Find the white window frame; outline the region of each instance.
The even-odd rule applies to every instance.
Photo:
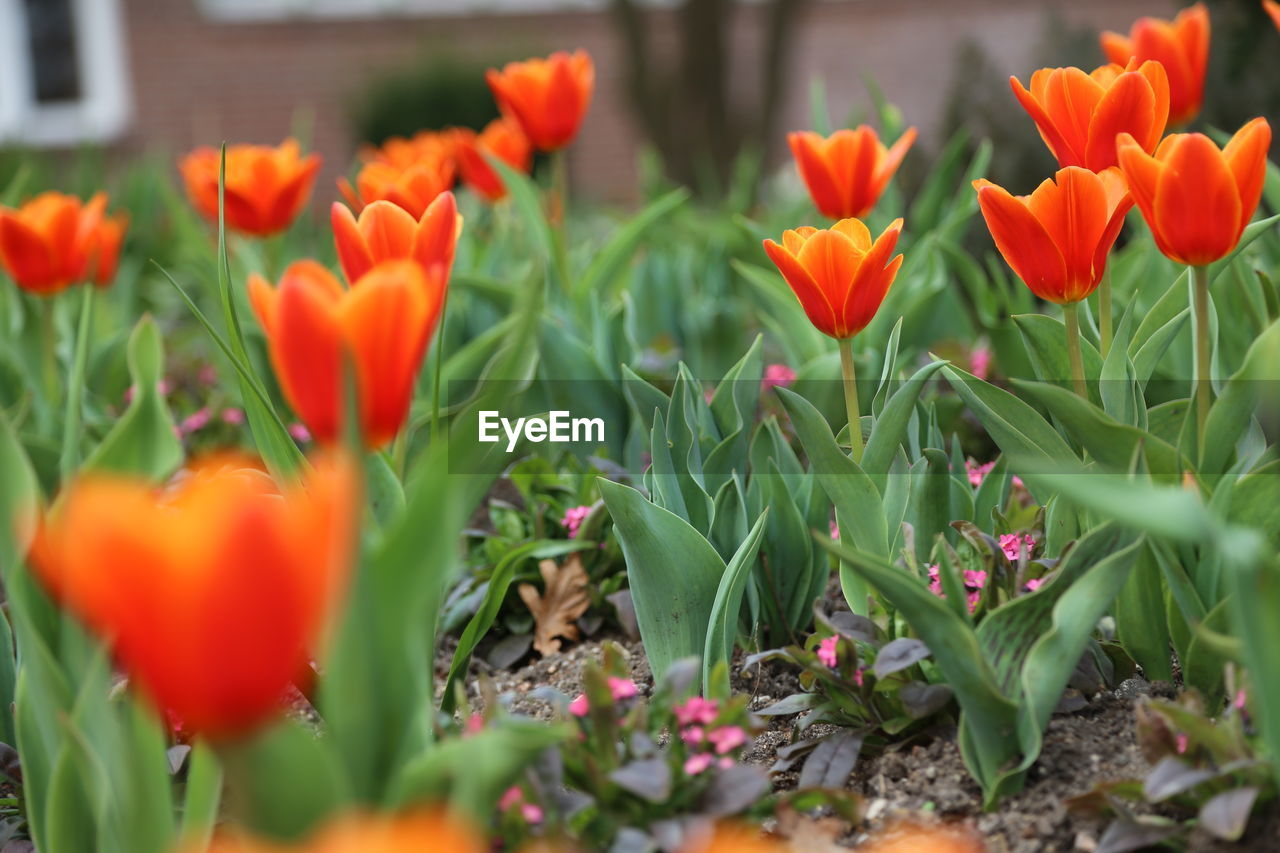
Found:
[[[35,100],[30,39],[23,0],[0,0],[0,142],[46,147],[66,147],[88,142],[107,142],[121,135],[127,128],[132,110],[123,19],[118,0],[72,0],[82,97],[73,102],[42,105]]]
[[[242,22],[290,19],[354,19],[398,16],[419,17],[500,14],[530,14],[579,11],[600,11],[607,8],[609,0],[198,0],[201,9],[209,19],[225,22]],[[640,0],[643,5],[671,5],[673,0]]]

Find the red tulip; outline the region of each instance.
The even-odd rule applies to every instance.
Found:
[[[282,713],[293,683],[305,676],[348,577],[357,480],[348,463],[321,459],[303,484],[281,489],[261,470],[215,463],[187,473],[166,488],[120,475],[93,474],[72,484],[36,533],[31,556],[34,568],[58,601],[108,642],[131,683],[186,732],[218,737],[240,735]]]
[[[827,230],[805,227],[784,232],[782,244],[765,239],[764,248],[796,295],[810,320],[820,332],[837,339],[851,338],[868,325],[879,308],[902,263],[903,255],[890,258],[898,239],[903,222],[898,218],[873,242],[868,228],[859,219],[843,219]]]
[[[916,137],[916,128],[909,128],[888,150],[880,141],[875,131],[867,125],[860,125],[856,130],[840,129],[826,139],[814,132],[794,132],[788,135],[788,141],[800,172],[815,205],[824,216],[833,219],[859,218],[865,216],[876,204]]]
[[[1185,125],[1197,115],[1201,108],[1210,41],[1210,15],[1202,2],[1180,11],[1172,22],[1150,17],[1139,18],[1133,25],[1128,37],[1112,32],[1104,32],[1100,38],[1102,49],[1111,62],[1123,65],[1135,59],[1141,62],[1155,60],[1162,64],[1167,74],[1170,94],[1169,124],[1175,127]]]
[[[473,133],[460,137],[457,155],[463,181],[475,192],[491,202],[499,200],[507,195],[507,189],[501,178],[485,159],[485,155],[497,158],[514,169],[526,173],[531,169],[533,153],[531,144],[516,122],[507,118],[499,118],[492,122],[478,135]]]
[[[995,242],[1007,262],[1036,296],[1057,304],[1075,303],[1090,296],[1102,280],[1108,255],[1123,226],[1125,215],[1133,204],[1119,170],[1112,168],[1099,173],[1072,166],[1058,171],[1053,179],[1045,180],[1030,196],[1015,196],[986,180],[975,181],[980,208]]]
[[[591,57],[585,51],[579,50],[573,53],[557,52],[545,59],[537,58],[507,64],[502,70],[489,69],[486,79],[502,112],[516,121],[537,149],[548,152],[565,147],[575,138],[593,95],[595,72]]]
[[[1153,156],[1124,134],[1118,143],[1120,166],[1129,184],[1130,190],[1162,253],[1180,263],[1199,266],[1221,259],[1235,249],[1259,202],[1266,176],[1267,153],[1272,132],[1265,118],[1256,118],[1244,125],[1222,150],[1204,134],[1174,134],[1163,140]]]
[[[277,147],[250,145],[230,145],[226,150],[224,207],[226,227],[246,234],[263,237],[278,233],[288,228],[308,201],[322,159],[315,153],[302,158],[297,140],[289,139]],[[196,208],[210,221],[216,223],[218,219],[218,192],[221,157],[219,150],[201,146],[179,163],[189,197]]]
[[[107,196],[100,192],[84,204],[77,197],[46,191],[16,209],[0,207],[0,264],[22,289],[41,295],[55,294],[78,282],[91,281],[101,286],[108,285],[114,276],[127,221],[125,216],[110,217],[105,215]]]

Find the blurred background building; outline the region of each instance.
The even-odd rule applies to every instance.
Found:
[[[1018,173],[1021,150],[1042,158],[1030,120],[1015,105],[1006,80],[1044,65],[1099,65],[1098,31],[1125,30],[1141,14],[1171,17],[1180,5],[1160,0],[792,0],[243,0],[0,0],[0,144],[65,150],[102,145],[114,152],[172,154],[219,141],[275,142],[293,132],[326,158],[325,182],[346,171],[359,143],[449,124],[482,125],[495,111],[482,75],[485,67],[557,49],[586,48],[597,60],[597,93],[580,138],[571,151],[571,170],[579,192],[606,200],[635,196],[638,154],[645,145],[660,151],[668,175],[714,194],[740,152],[761,145],[771,163],[784,156],[783,133],[811,126],[810,82],[821,77],[836,121],[869,117],[868,79],[921,131],[921,148],[934,150],[959,127],[1002,142],[994,170],[1007,178]],[[1275,80],[1280,74],[1280,45],[1254,0],[1209,0],[1215,35],[1207,119],[1227,127],[1263,110],[1277,119]]]

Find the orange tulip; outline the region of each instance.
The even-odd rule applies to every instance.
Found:
[[[322,159],[317,153],[301,157],[299,143],[288,138],[281,146],[237,145],[227,147],[225,177],[225,219],[227,227],[246,234],[262,237],[273,235],[287,229],[308,201]],[[211,222],[217,223],[220,151],[209,147],[201,147],[190,153],[179,165],[192,204]]]
[[[1154,150],[1162,135],[1168,118],[1170,101],[1169,82],[1159,62],[1148,62],[1101,66],[1089,74],[1078,68],[1042,68],[1033,73],[1029,90],[1014,77],[1009,79],[1014,94],[1035,122],[1043,139],[1062,167],[1079,166],[1098,172],[1116,165],[1116,136],[1122,132],[1129,132],[1149,151]]]
[[[1140,18],[1133,25],[1128,37],[1109,31],[1100,36],[1101,46],[1109,61],[1123,65],[1135,59],[1141,62],[1152,60],[1160,62],[1167,74],[1170,94],[1169,124],[1174,127],[1185,125],[1195,117],[1201,108],[1210,41],[1210,15],[1202,2],[1180,11],[1172,22],[1149,17]]]
[[[58,601],[110,644],[121,666],[138,689],[185,732],[221,737],[242,734],[279,714],[295,680],[304,677],[348,576],[356,479],[350,465],[336,458],[319,461],[303,484],[281,489],[261,470],[214,463],[184,474],[164,489],[124,475],[92,474],[72,484],[37,532],[30,557],[37,572]]]
[[[21,288],[37,294],[48,295],[62,291],[74,283],[90,281],[105,287],[114,276],[127,221],[124,216],[110,217],[105,215],[107,196],[99,192],[85,204],[75,197],[55,192],[44,192],[16,209],[0,207],[0,264]]]
[[[451,190],[455,182],[456,168],[454,159],[435,155],[428,155],[407,163],[394,164],[380,160],[366,163],[357,174],[355,187],[345,178],[339,180],[340,191],[354,209],[358,210],[378,200],[385,200],[402,208],[416,219],[421,218],[429,205],[443,193]]]
[[[872,836],[860,850],[865,849],[865,853],[986,853],[986,846],[972,828],[962,825],[905,823],[892,825]]]
[[[1263,5],[1264,9],[1271,18],[1278,30],[1280,30],[1280,3],[1275,0],[1263,0]]]
[[[332,820],[307,841],[294,845],[283,845],[231,837],[215,840],[211,846],[189,849],[185,853],[349,853],[356,851],[363,853],[421,853],[426,850],[442,853],[485,853],[490,849],[481,834],[468,824],[442,811],[432,811],[413,815],[392,817],[370,816],[344,816]]]
[[[807,226],[784,232],[782,245],[770,240],[764,240],[764,248],[796,295],[810,320],[820,332],[837,339],[851,338],[869,324],[882,302],[902,263],[902,254],[890,259],[901,231],[902,219],[896,219],[873,243],[869,230],[859,219],[840,220],[827,231]]]
[[[506,196],[507,190],[501,178],[485,159],[484,155],[495,157],[515,169],[526,173],[531,169],[533,152],[531,144],[517,123],[507,118],[499,118],[490,123],[480,134],[470,133],[461,136],[457,151],[458,163],[463,181],[475,192],[490,201],[497,201]]]
[[[908,129],[891,148],[886,149],[871,126],[861,125],[856,130],[840,129],[826,139],[814,132],[793,132],[788,135],[788,141],[800,173],[818,210],[825,216],[832,219],[860,218],[866,215],[876,204],[917,135],[915,127]]]
[[[360,153],[361,159],[367,162],[380,162],[399,167],[404,168],[425,159],[439,159],[450,161],[454,159],[462,134],[459,129],[452,128],[443,130],[428,130],[420,131],[410,138],[394,136],[387,139],[380,146],[363,148]]]
[[[1030,196],[1015,196],[986,180],[974,181],[980,207],[996,245],[1008,264],[1038,297],[1057,304],[1075,303],[1089,296],[1101,282],[1109,252],[1123,227],[1125,215],[1133,204],[1118,168],[1096,173],[1074,166],[1059,170],[1053,179],[1046,179]]]
[[[571,54],[561,51],[545,59],[537,58],[507,64],[501,71],[489,69],[486,79],[503,113],[515,120],[535,147],[545,153],[567,146],[575,137],[587,110],[593,93],[595,72],[591,57],[585,51],[579,50]]]
[[[376,201],[365,207],[357,218],[343,203],[335,202],[331,209],[331,219],[339,260],[348,282],[356,282],[372,268],[383,261],[399,259],[414,259],[429,271],[438,268],[443,279],[447,281],[453,262],[455,246],[462,224],[452,192],[445,191],[429,204],[420,218],[416,220],[402,208],[387,201]]]
[[[793,849],[790,845],[766,836],[756,827],[730,823],[718,824],[710,831],[701,836],[697,835],[680,848],[680,853],[789,853]]]
[[[1130,138],[1122,134],[1118,143],[1120,164],[1131,192],[1162,253],[1178,262],[1194,266],[1206,265],[1223,257],[1234,249],[1258,205],[1266,175],[1266,159],[1272,132],[1265,118],[1256,118],[1244,125],[1222,150],[1204,134],[1172,134],[1162,142],[1152,157]]]
[[[267,336],[272,363],[287,401],[317,440],[332,444],[342,438],[344,348],[354,367],[362,437],[369,448],[379,448],[391,440],[403,425],[409,411],[415,380],[442,306],[445,283],[439,267],[430,272],[413,260],[392,260],[375,265],[346,290],[328,270],[314,261],[298,261],[287,268],[277,289],[256,274],[249,278],[249,299]]]

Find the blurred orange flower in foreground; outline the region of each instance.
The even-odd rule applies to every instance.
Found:
[[[486,853],[489,849],[483,837],[467,824],[442,812],[434,811],[398,817],[363,816],[348,816],[335,819],[322,828],[308,841],[294,845],[281,845],[229,837],[216,840],[208,848],[188,849],[183,853],[354,853],[425,853]]]
[[[856,848],[863,853],[984,853],[988,847],[970,828],[953,825],[928,825],[908,822],[891,826]]]
[[[351,206],[358,211],[375,201],[384,200],[402,208],[416,219],[422,217],[428,206],[439,196],[453,187],[457,168],[453,157],[436,154],[429,154],[405,163],[392,163],[379,159],[367,163],[359,170],[354,187],[346,178],[339,179],[339,189]]]
[[[986,180],[974,181],[980,208],[996,245],[1010,267],[1038,297],[1057,304],[1075,303],[1089,296],[1101,282],[1109,252],[1123,227],[1125,216],[1133,204],[1119,170],[1112,168],[1097,174],[1075,166],[1060,169],[1052,179],[1046,179],[1028,196],[1015,196]]]
[[[90,281],[102,286],[109,284],[114,277],[127,222],[125,216],[110,217],[104,214],[108,197],[103,193],[96,194],[86,204],[76,197],[55,192],[44,192],[15,209],[0,206],[0,264],[21,288],[40,295],[55,294],[76,283]]]
[[[467,132],[461,135],[457,151],[457,158],[463,181],[475,192],[490,201],[497,201],[506,196],[507,190],[501,178],[485,159],[484,155],[495,157],[518,171],[527,173],[532,165],[532,145],[518,124],[511,119],[503,117],[490,122],[481,133]]]
[[[453,193],[447,191],[440,194],[417,220],[404,209],[387,201],[376,201],[364,208],[357,217],[343,204],[336,202],[331,207],[331,221],[339,260],[348,282],[354,283],[377,264],[387,260],[414,259],[427,270],[438,268],[446,281],[452,266],[456,241],[462,226]]]
[[[1160,62],[1148,62],[1101,66],[1089,74],[1078,68],[1042,68],[1033,73],[1028,90],[1013,76],[1009,81],[1016,97],[1035,122],[1043,139],[1062,167],[1079,166],[1098,172],[1116,165],[1116,136],[1127,131],[1148,151],[1153,151],[1164,131],[1169,114],[1170,86]]]
[[[708,837],[696,837],[689,843],[680,848],[680,853],[789,853],[792,849],[789,845],[763,835],[758,827],[734,824],[719,824],[710,832]]]
[[[281,490],[263,471],[216,462],[185,472],[165,487],[121,475],[93,474],[74,482],[36,532],[30,558],[38,574],[58,601],[107,641],[133,684],[185,731],[217,737],[241,734],[277,715],[295,679],[302,679],[347,578],[356,480],[349,465],[335,457],[319,460],[303,483]]]
[[[536,148],[547,153],[569,145],[576,135],[592,98],[595,74],[592,59],[585,51],[579,50],[571,54],[559,51],[544,59],[536,58],[507,64],[502,70],[489,69],[486,79],[503,113],[516,121]]]
[[[902,263],[902,254],[890,260],[904,221],[896,218],[873,243],[869,230],[859,219],[840,220],[827,231],[808,226],[786,231],[781,244],[765,239],[764,248],[796,295],[810,320],[820,332],[837,339],[850,338],[868,325],[881,304]]]
[[[1280,30],[1280,3],[1275,0],[1263,0],[1263,5],[1264,9],[1271,18],[1278,30]]]
[[[832,219],[859,218],[865,216],[876,204],[916,137],[916,128],[910,128],[889,148],[885,148],[872,127],[861,125],[855,130],[841,129],[825,139],[815,132],[795,132],[788,134],[788,141],[800,173],[818,210],[825,216]]]
[[[227,146],[225,177],[225,219],[227,227],[246,234],[262,237],[273,235],[287,229],[308,201],[322,159],[315,152],[302,158],[297,140],[288,139],[277,147],[254,145]],[[218,191],[221,156],[219,150],[209,147],[199,147],[178,164],[190,199],[199,212],[216,225],[218,218]]]
[[[1119,144],[1120,163],[1131,192],[1162,253],[1180,263],[1199,266],[1221,259],[1234,249],[1258,206],[1265,180],[1271,132],[1268,122],[1260,116],[1245,124],[1221,150],[1209,137],[1197,133],[1172,135],[1163,140],[1152,157],[1128,136],[1121,136]]]
[[[331,444],[341,440],[343,429],[343,364],[348,355],[354,368],[362,437],[368,448],[379,448],[391,440],[403,425],[409,410],[415,379],[442,307],[445,283],[441,270],[428,271],[415,261],[393,259],[370,268],[347,291],[328,269],[313,261],[303,260],[288,266],[276,289],[257,274],[249,278],[249,298],[267,337],[271,360],[287,401],[317,440]]]
[[[1100,39],[1103,52],[1111,62],[1123,65],[1134,59],[1140,61],[1155,60],[1162,64],[1167,74],[1170,97],[1169,123],[1173,128],[1185,125],[1198,114],[1202,103],[1210,40],[1210,20],[1208,11],[1202,2],[1180,11],[1172,22],[1150,17],[1139,18],[1133,25],[1128,37],[1109,31],[1101,34]]]

